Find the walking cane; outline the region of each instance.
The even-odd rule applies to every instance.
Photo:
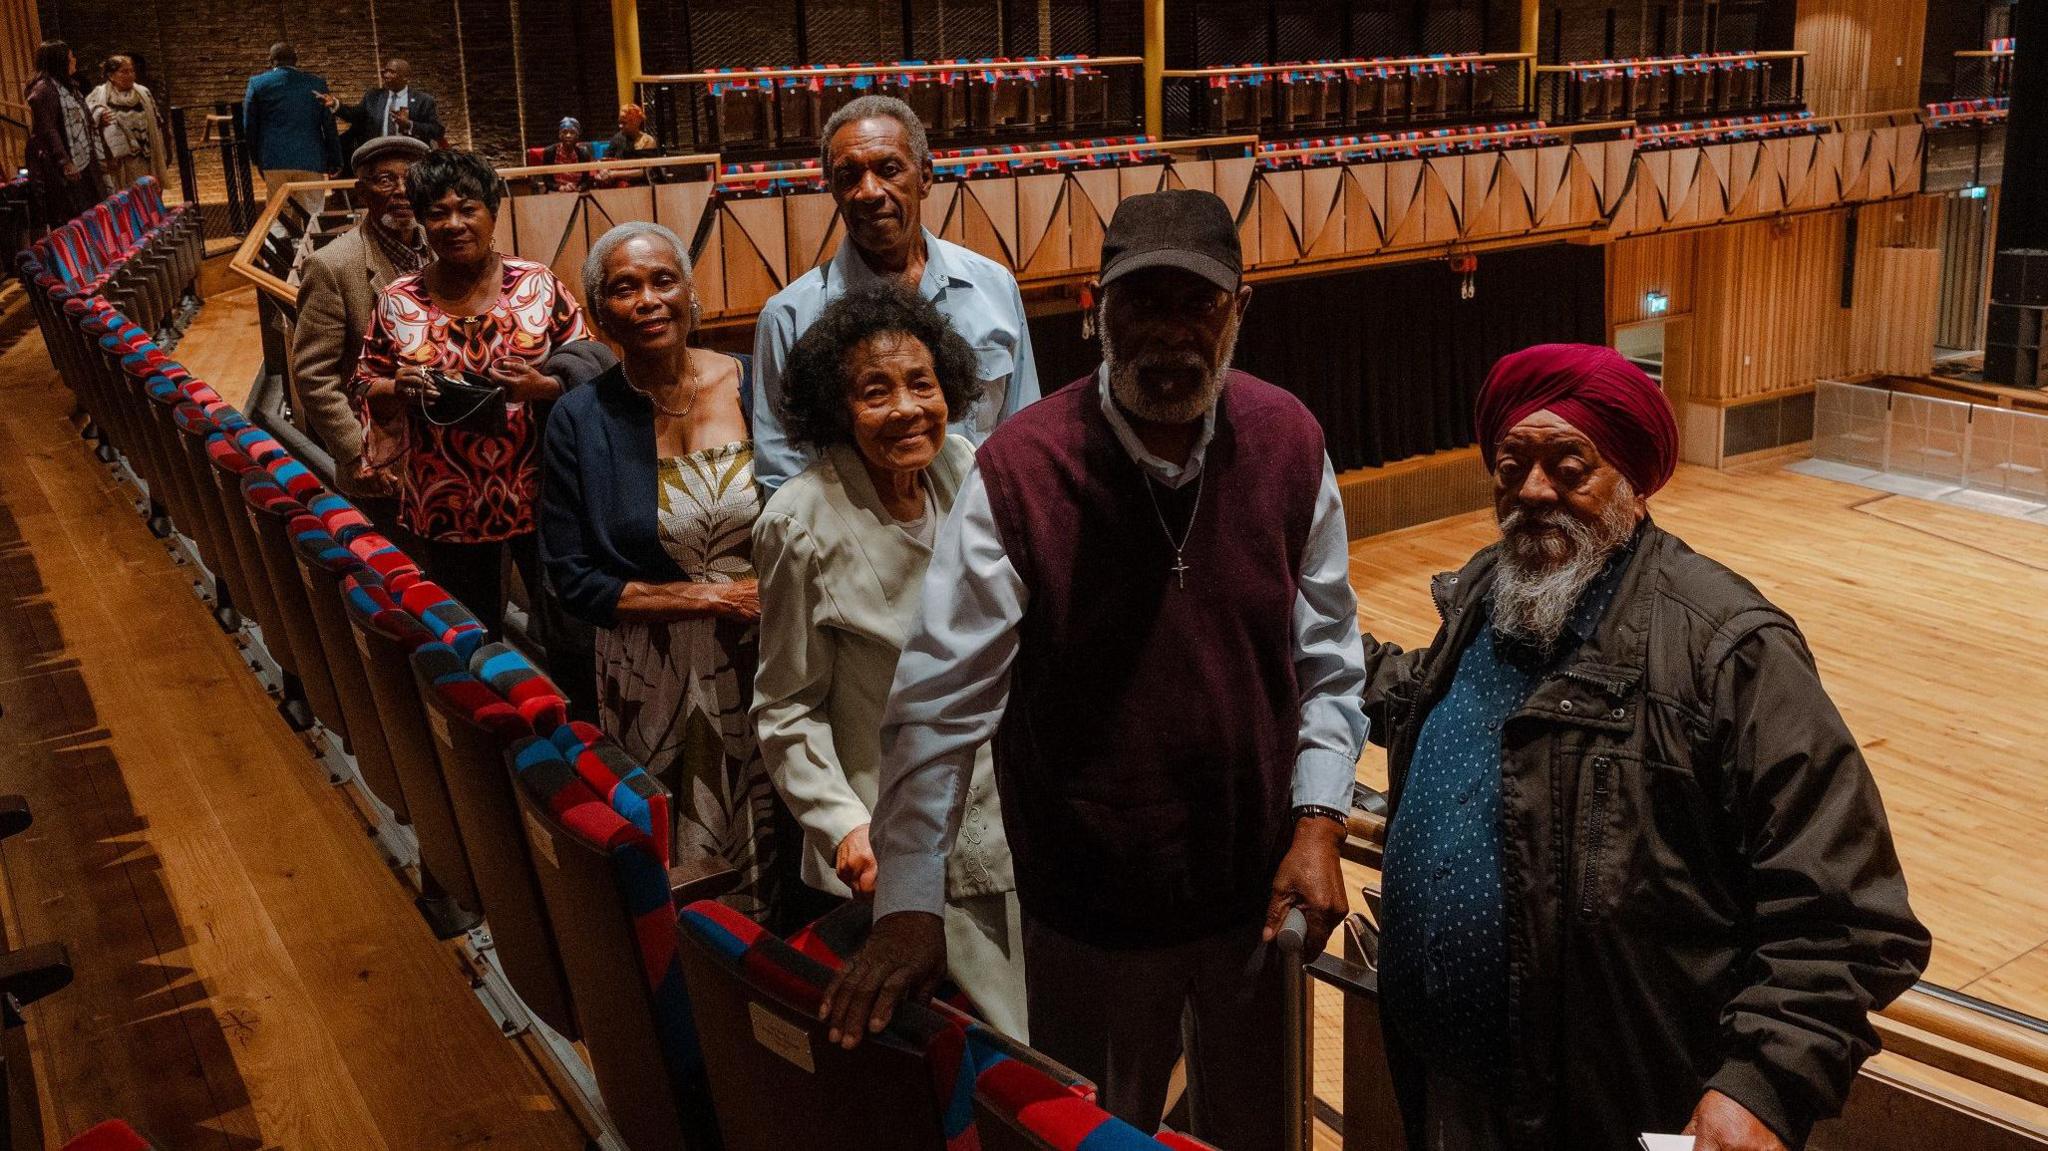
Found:
[[[1288,1151],[1310,1151],[1312,1139],[1313,1041],[1309,980],[1304,968],[1307,925],[1304,913],[1298,908],[1288,910],[1275,940],[1279,947],[1282,969],[1286,1047],[1284,1073],[1286,1135],[1282,1146]]]

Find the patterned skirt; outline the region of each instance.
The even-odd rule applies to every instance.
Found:
[[[757,652],[756,626],[709,619],[650,624],[628,623],[597,631],[595,649],[601,726],[674,794],[674,866],[699,871],[705,862],[721,860],[741,873],[742,885],[728,901],[748,916],[763,917],[777,902],[785,870],[775,792],[760,756],[749,714]]]

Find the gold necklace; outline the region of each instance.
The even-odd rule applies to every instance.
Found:
[[[621,370],[629,387],[645,397],[658,412],[671,418],[683,418],[688,416],[693,409],[701,391],[701,384],[697,379],[697,375],[694,365],[688,367],[685,374],[685,379],[692,383],[689,398],[680,408],[672,408],[665,405],[651,393],[634,383],[629,372],[622,362]],[[686,364],[690,363],[687,351],[685,354]]]

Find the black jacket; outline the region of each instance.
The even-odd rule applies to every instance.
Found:
[[[393,94],[380,86],[368,90],[360,101],[337,109],[337,115],[349,121],[350,128],[342,144],[344,167],[355,149],[380,135],[385,107]],[[440,123],[436,98],[415,86],[408,89],[407,107],[409,126],[402,130],[395,130],[393,134],[408,135],[435,147],[445,135],[445,127]]]
[[[1856,1069],[1879,1045],[1867,1016],[1912,986],[1929,958],[1930,936],[1913,915],[1879,795],[1854,739],[1825,692],[1797,625],[1742,578],[1648,523],[1613,601],[1594,633],[1503,726],[1503,875],[1509,940],[1508,1081],[1504,1104],[1517,1147],[1581,1151],[1632,1150],[1641,1132],[1678,1132],[1707,1088],[1735,1098],[1796,1149],[1817,1120],[1838,1114]],[[1429,648],[1407,653],[1367,637],[1367,708],[1374,740],[1387,744],[1394,819],[1423,720],[1448,689],[1461,652],[1487,617],[1481,601],[1493,579],[1498,544],[1432,583],[1443,624]],[[1412,1145],[1421,1147],[1422,1069],[1388,1028],[1387,1043]]]

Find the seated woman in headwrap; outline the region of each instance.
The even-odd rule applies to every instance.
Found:
[[[763,614],[753,716],[770,775],[805,831],[802,879],[818,891],[871,900],[877,871],[867,829],[879,790],[882,715],[902,646],[920,617],[923,581],[936,534],[974,460],[971,443],[947,432],[949,422],[969,410],[979,391],[974,352],[929,301],[892,282],[876,281],[833,302],[792,348],[782,401],[785,427],[820,458],[773,495],[753,528]],[[950,976],[978,1005],[983,1020],[1020,1039],[1026,1038],[1021,925],[989,746],[979,748],[958,840],[947,864],[945,922]]]
[[[564,117],[559,123],[556,143],[547,153],[546,163],[560,165],[590,163],[593,159],[591,148],[581,141],[581,123],[576,117]],[[555,191],[576,192],[590,185],[592,173],[588,171],[554,173],[547,179]]]

